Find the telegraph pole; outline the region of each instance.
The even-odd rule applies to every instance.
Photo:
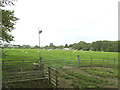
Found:
[[[42,32],[42,30],[39,30],[39,58],[41,58],[40,46],[40,35]]]

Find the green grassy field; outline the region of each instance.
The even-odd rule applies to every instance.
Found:
[[[118,53],[116,52],[100,52],[90,51],[86,51],[70,50],[41,50],[40,54],[41,54],[42,59],[44,63],[51,65],[55,67],[58,67],[67,66],[65,65],[70,66],[68,65],[76,66],[78,65],[77,56],[78,55],[79,55],[80,61],[80,65],[86,65],[86,66],[91,64],[90,60],[92,56],[92,60],[94,60],[96,61],[93,61],[93,64],[97,65],[101,65],[101,64],[103,65],[103,58],[110,58],[104,61],[105,62],[104,64],[112,64],[114,63],[113,59],[115,58],[116,62],[115,60],[116,65],[118,62]],[[35,62],[39,62],[39,50],[37,49],[6,49],[5,52],[6,50],[6,55],[8,56],[4,57],[3,56],[3,60],[25,60],[26,62],[28,61]],[[87,58],[89,61],[85,61]],[[100,58],[99,59],[99,60],[96,59]],[[99,61],[100,60],[102,61]]]
[[[41,50],[41,55],[43,63],[45,63],[53,67],[58,68],[59,74],[59,87],[67,88],[71,87],[72,88],[99,88],[97,87],[104,88],[108,87],[113,88],[111,87],[116,88],[118,83],[117,84],[118,73],[118,69],[115,67],[115,69],[114,66],[118,65],[118,53],[116,52],[104,52],[88,51],[70,50]],[[5,61],[5,65],[9,67],[15,66],[21,68],[22,64],[17,65],[16,63],[21,62],[24,60],[24,62],[32,62],[30,63],[24,63],[26,66],[29,65],[31,70],[33,67],[33,62],[39,62],[39,50],[37,49],[7,49],[5,50],[6,56],[2,56],[4,57],[1,59]],[[82,67],[78,68],[78,62],[77,55],[79,55],[80,61],[80,65],[86,66],[90,66],[91,67]],[[93,61],[91,66],[91,62],[90,63],[91,58],[91,56]],[[94,66],[101,65],[102,67],[96,67]],[[108,68],[109,66],[113,66],[114,67],[113,68]],[[107,65],[108,67],[103,67],[103,66]],[[19,68],[15,68],[11,70],[14,70]],[[114,65],[114,60],[112,59],[115,59],[115,63]],[[90,60],[88,61],[84,62],[85,60]],[[104,64],[103,61],[103,57],[104,59]],[[105,58],[109,58],[110,59],[105,59]],[[20,60],[22,61],[19,61]],[[84,61],[81,61],[82,60]],[[102,61],[99,61],[100,60]]]
[[[91,51],[87,51],[71,50],[41,50],[41,55],[43,58],[43,60],[55,59],[64,58],[77,58],[77,55],[80,55],[80,58],[92,58],[90,57],[95,58],[113,58],[118,59],[118,53],[116,52],[103,52]],[[39,59],[39,50],[37,49],[6,49],[6,54],[9,55],[5,58],[2,59],[5,60],[23,60],[21,59],[28,60],[32,60]]]

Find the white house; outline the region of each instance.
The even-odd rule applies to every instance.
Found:
[[[64,48],[64,50],[71,50],[68,48]]]
[[[14,45],[12,44],[8,44],[8,48],[14,48]]]

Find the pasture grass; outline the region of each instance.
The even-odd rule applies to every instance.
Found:
[[[107,69],[109,68],[98,67],[94,68],[96,67],[84,67],[80,68],[68,69],[63,69],[61,73],[60,71],[60,77],[64,78],[65,80],[69,80],[68,83],[71,79],[72,80],[72,84],[70,85],[72,85],[76,88],[84,89],[85,88],[117,88],[118,83],[117,78],[117,76],[115,76],[119,73],[116,71],[114,70],[116,69],[109,69],[111,68]],[[66,84],[68,84],[67,81]]]
[[[74,71],[70,70],[66,69],[68,70],[64,70],[64,72],[67,74],[63,74],[60,76],[66,79],[72,80],[73,82],[73,86],[76,88],[82,88],[80,89],[87,88],[104,88],[108,86],[113,84],[114,85],[113,83],[109,82],[106,80],[99,78],[95,77],[92,75],[93,76],[82,74],[84,73],[78,73]]]
[[[55,67],[58,67],[69,66],[67,65],[72,66],[76,66],[78,65],[77,56],[78,54],[80,59],[80,64],[81,66],[84,65],[88,66],[89,65],[90,67],[91,63],[91,56],[93,61],[94,60],[93,62],[92,60],[92,64],[99,65],[107,64],[107,66],[114,63],[113,59],[115,58],[116,62],[115,64],[118,64],[118,53],[116,52],[102,52],[92,51],[88,51],[72,50],[41,50],[41,55],[43,63],[45,63],[49,65],[51,65]],[[39,50],[37,49],[5,49],[6,55],[8,56],[1,58],[4,60],[17,60],[13,63],[11,64],[15,64],[15,62],[22,62],[18,60],[23,60],[25,61],[23,62],[40,62],[39,55]],[[102,62],[103,58],[110,58],[106,60],[104,60],[104,63]],[[85,60],[89,60],[90,61],[85,61]],[[5,62],[6,64],[9,62]],[[98,60],[102,59],[101,60],[101,61]]]
[[[114,78],[119,76],[117,72],[117,68],[113,69],[115,70],[110,70],[98,68],[93,68],[81,67],[84,66],[94,66],[98,65],[103,66],[103,64],[107,66],[117,66],[118,62],[118,53],[116,52],[106,52],[88,51],[70,50],[41,50],[41,55],[43,63],[44,63],[53,67],[58,68],[60,69],[65,67],[66,66],[74,68],[78,67],[78,62],[77,55],[79,55],[80,61],[80,68],[82,68],[82,70],[90,75],[95,76],[101,77],[104,79],[89,76],[81,73],[79,73],[72,71],[65,71],[65,73],[67,73],[60,76],[68,80],[73,80],[73,84],[72,85],[77,88],[97,88],[102,86],[103,85],[105,86],[114,85],[114,82],[109,83],[106,79],[105,81],[104,78],[111,77],[109,78]],[[24,71],[26,66],[28,71],[28,68],[30,69],[32,69],[34,68],[33,65],[34,62],[39,62],[40,60],[39,54],[39,50],[37,49],[5,49],[6,56],[5,56],[1,59],[4,60],[5,66],[9,68],[10,67],[17,66],[16,68],[12,68],[11,71],[18,70],[16,69],[21,70],[21,68],[23,68]],[[94,60],[91,65],[91,56],[93,61]],[[115,61],[115,65],[113,60],[115,57],[116,63]],[[22,65],[23,61],[21,60],[24,60],[24,66],[22,67],[23,64]],[[9,71],[11,69],[5,69]],[[105,59],[105,58],[110,58],[106,60]],[[104,59],[104,64],[103,61],[103,57]],[[90,61],[85,61],[85,60],[89,60]],[[100,60],[101,59],[101,61],[97,61]],[[7,74],[3,73],[5,74],[4,76]],[[98,59],[99,57],[100,59]],[[28,65],[29,67],[27,67]],[[28,62],[30,63],[27,63]]]
[[[114,59],[112,58],[118,59],[118,53],[116,52],[106,52],[90,51],[82,51],[76,50],[74,53],[74,50],[49,50],[51,51],[45,50],[41,50],[41,56],[43,59],[44,60],[55,59],[68,58],[77,59],[77,55],[79,55],[82,60],[83,57],[83,59],[87,58],[85,59],[90,59],[92,56],[93,60],[95,58],[109,58]],[[39,60],[39,50],[37,49],[6,49],[6,52],[7,56],[2,59],[4,60]]]
[[[89,68],[89,69],[86,67],[83,68],[84,71],[89,73],[89,74],[102,77],[106,78],[109,77],[109,78],[118,77],[118,70],[114,69],[110,69],[95,67],[97,68]]]

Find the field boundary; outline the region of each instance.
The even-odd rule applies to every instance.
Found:
[[[93,67],[91,66],[100,67],[107,67],[114,68],[118,66],[117,60],[118,62],[118,60],[114,58],[113,59],[109,58],[92,58],[94,57],[88,58],[80,58],[80,57],[78,54],[76,58],[68,58],[62,59],[64,58],[60,59],[56,59],[44,60],[41,61],[42,63],[50,65],[51,64],[56,63],[60,64],[58,63],[65,64],[67,65],[65,66],[69,65],[67,66],[72,65],[76,67],[84,67],[85,65],[85,67],[89,66]]]

